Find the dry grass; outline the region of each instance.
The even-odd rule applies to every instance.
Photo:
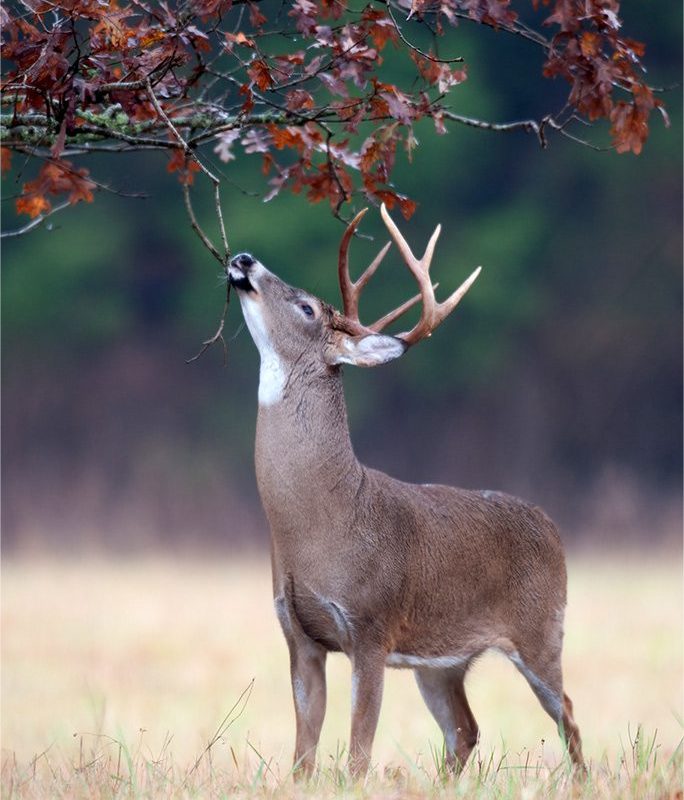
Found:
[[[665,560],[584,558],[571,560],[565,659],[566,690],[572,696],[592,770],[589,784],[573,784],[556,732],[520,676],[502,659],[486,656],[469,677],[469,697],[483,734],[475,757],[459,781],[440,782],[441,739],[407,670],[389,672],[374,754],[376,769],[365,788],[348,786],[342,766],[349,721],[350,669],[343,656],[329,660],[329,706],[320,749],[321,775],[308,787],[293,788],[289,774],[294,725],[288,678],[288,656],[271,607],[269,566],[261,562],[48,562],[6,561],[3,566],[2,643],[2,794],[8,798],[75,798],[272,796],[465,797],[674,797],[681,791],[682,683],[682,591],[680,557]],[[212,748],[204,752],[229,710],[254,679],[253,690],[231,714]]]

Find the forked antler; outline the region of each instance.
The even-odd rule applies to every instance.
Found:
[[[349,320],[362,326],[359,319],[359,299],[361,292],[377,269],[380,263],[391,246],[391,242],[387,242],[372,262],[355,282],[351,280],[349,269],[349,262],[348,253],[351,240],[361,220],[369,209],[364,207],[349,224],[340,242],[338,265],[338,274],[343,303],[343,313]]]
[[[435,246],[441,231],[441,225],[437,225],[429,241],[424,254],[420,260],[416,259],[408,244],[391,218],[383,202],[381,206],[381,215],[407,266],[418,282],[422,303],[422,311],[420,320],[410,331],[398,334],[398,338],[403,339],[409,347],[424,338],[429,337],[439,324],[453,311],[480,273],[481,267],[477,268],[448,299],[440,303],[436,301],[429,271]]]
[[[378,332],[393,322],[422,300],[422,312],[419,321],[410,331],[397,334],[409,347],[429,335],[453,311],[480,273],[481,267],[477,268],[448,299],[440,303],[436,301],[434,292],[438,285],[431,282],[429,271],[435,246],[441,231],[441,225],[437,226],[429,241],[424,254],[420,260],[416,258],[383,203],[381,207],[381,215],[393,241],[397,246],[407,266],[418,282],[420,293],[396,308],[371,325],[366,327],[360,322],[358,310],[360,294],[376,270],[391,245],[387,243],[356,282],[352,281],[349,272],[348,251],[351,240],[362,218],[369,209],[364,209],[356,215],[346,230],[341,242],[339,252],[338,273],[343,302],[343,313],[360,331]]]

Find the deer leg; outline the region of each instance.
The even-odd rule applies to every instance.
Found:
[[[307,777],[314,771],[316,750],[326,710],[326,681],[325,672],[326,650],[310,641],[297,643],[290,646],[291,678],[296,720],[296,742],[294,758],[294,777]]]
[[[316,750],[326,710],[326,679],[325,675],[326,649],[306,635],[296,616],[289,592],[275,597],[275,608],[289,649],[291,678],[296,720],[296,740],[293,769],[295,778],[307,777],[314,771]]]
[[[560,660],[560,651],[549,659],[531,657],[527,654],[523,657],[515,651],[509,654],[510,659],[526,679],[544,709],[556,723],[560,733],[568,749],[571,760],[575,767],[582,772],[587,772],[582,753],[581,739],[579,729],[573,717],[573,707],[569,697],[562,690],[562,672]]]
[[[567,694],[563,693],[563,700],[562,733],[570,754],[571,759],[573,763],[581,772],[586,772],[586,768],[582,752],[581,739],[579,728],[576,723],[573,716],[573,706],[572,702]]]
[[[352,662],[352,718],[350,744],[350,772],[356,779],[364,777],[369,767],[372,745],[376,730],[380,711],[384,683],[385,651],[366,651],[361,653],[355,653]]]
[[[465,670],[443,670],[426,668],[414,670],[418,686],[427,706],[443,732],[445,743],[447,767],[455,771],[463,769],[477,741],[479,729],[468,703],[464,686]]]

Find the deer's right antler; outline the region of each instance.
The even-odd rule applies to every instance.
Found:
[[[348,254],[349,246],[358,225],[368,209],[364,209],[357,214],[348,226],[342,239],[339,250],[338,273],[343,302],[343,314],[362,332],[379,332],[397,319],[422,300],[422,311],[420,319],[410,331],[397,334],[408,346],[430,336],[439,324],[453,311],[480,273],[481,267],[477,268],[448,299],[440,303],[436,301],[434,292],[439,284],[432,284],[429,271],[436,243],[441,231],[441,225],[437,226],[430,239],[422,259],[416,258],[383,203],[381,207],[381,215],[393,241],[397,246],[407,266],[419,285],[420,293],[385,315],[370,326],[364,326],[359,320],[359,299],[361,292],[377,269],[390,247],[391,241],[386,244],[356,282],[350,279]]]

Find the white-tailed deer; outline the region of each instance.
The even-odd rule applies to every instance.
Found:
[[[256,446],[256,474],[262,502],[271,527],[274,603],[289,648],[296,721],[295,767],[303,774],[312,772],[326,705],[325,661],[328,651],[344,651],[352,662],[351,770],[358,776],[367,770],[381,703],[385,667],[413,668],[421,694],[444,734],[448,761],[453,768],[464,765],[476,742],[479,731],[465,695],[464,678],[471,663],[489,647],[504,653],[525,677],[544,708],[558,725],[575,765],[583,769],[580,737],[568,696],[563,693],[561,656],[566,589],[565,559],[556,527],[539,508],[504,493],[405,483],[358,463],[350,441],[340,365],[376,366],[395,359],[434,330],[454,308],[477,277],[478,268],[447,301],[437,304],[428,270],[440,229],[435,229],[423,257],[417,260],[383,206],[380,212],[394,242],[419,285],[421,293],[369,327],[359,322],[358,297],[392,243],[387,244],[357,282],[352,282],[348,266],[348,247],[364,211],[355,217],[342,239],[338,263],[344,313],[306,292],[286,284],[246,252],[231,261],[228,277],[238,292],[244,316],[261,358]],[[408,332],[389,337],[379,332],[420,300],[423,306],[419,322]]]

